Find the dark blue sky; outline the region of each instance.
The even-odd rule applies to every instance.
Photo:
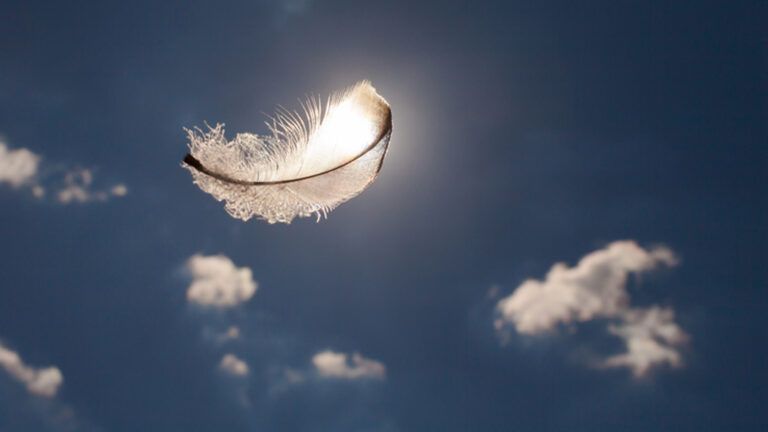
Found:
[[[51,163],[92,168],[100,182],[127,184],[127,197],[82,205],[58,205],[0,183],[0,341],[34,367],[56,365],[65,381],[55,399],[37,398],[0,368],[0,432],[76,429],[114,432],[167,431],[756,431],[768,428],[768,298],[766,193],[768,161],[768,7],[765,2],[458,2],[262,1],[238,2],[4,2],[0,9],[0,132],[9,148],[28,148]],[[368,78],[392,106],[394,128],[388,155],[376,184],[318,224],[307,218],[287,226],[234,220],[213,199],[199,191],[179,164],[187,149],[183,128],[222,121],[230,134],[242,131],[265,133],[264,115],[309,93],[325,94]],[[670,307],[690,340],[681,350],[685,366],[658,370],[639,380],[625,369],[595,370],[579,360],[584,352],[615,353],[623,348],[595,322],[531,338],[515,335],[504,345],[493,328],[495,301],[487,296],[493,286],[506,297],[527,278],[542,279],[554,262],[576,263],[583,256],[621,238],[668,246],[679,255],[680,265],[629,284],[633,305]],[[200,311],[187,304],[184,264],[195,253],[227,255],[237,265],[251,268],[260,288],[249,302],[225,312]],[[281,386],[280,370],[308,371],[313,354],[325,349],[360,354],[386,364],[386,380],[320,380]],[[216,370],[223,353],[234,352],[252,369],[247,379],[231,379]],[[243,336],[225,348],[209,341],[203,333],[237,324]]]

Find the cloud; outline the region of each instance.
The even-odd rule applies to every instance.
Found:
[[[631,274],[639,275],[657,269],[662,266],[675,266],[679,263],[674,253],[666,247],[642,248],[633,241],[616,241],[601,249],[585,255],[574,268],[562,263],[554,264],[543,281],[532,279],[526,280],[510,295],[498,302],[496,308],[498,315],[495,326],[502,336],[507,326],[512,326],[520,334],[535,335],[553,331],[561,324],[584,322],[597,319],[614,320],[607,329],[610,333],[623,339],[627,348],[627,353],[611,356],[597,363],[600,368],[627,367],[637,377],[645,376],[653,367],[664,364],[679,368],[682,363],[681,356],[676,347],[686,340],[687,336],[674,321],[674,313],[672,309],[653,306],[646,308],[631,308],[627,282]]]
[[[40,157],[29,150],[24,148],[13,150],[9,150],[4,142],[0,141],[0,183],[9,183],[12,187],[17,188],[32,181],[37,174],[40,161]]]
[[[56,192],[56,197],[57,201],[62,204],[79,203],[86,203],[96,201],[104,202],[113,197],[121,197],[126,195],[128,191],[124,184],[117,184],[107,191],[101,190],[93,190],[92,186],[93,182],[93,174],[91,170],[85,169],[77,169],[66,173],[64,179],[64,186]],[[41,194],[33,190],[33,193],[37,196]]]
[[[648,250],[642,248],[632,241],[617,241],[600,250],[591,253],[583,257],[575,267],[569,267],[563,263],[557,263],[551,268],[544,281],[532,279],[526,280],[509,296],[499,301],[497,306],[502,322],[496,325],[511,323],[519,333],[534,334],[554,329],[558,324],[576,321],[586,321],[599,317],[609,317],[616,316],[626,308],[629,302],[626,284],[629,274],[647,272],[663,265],[673,266],[677,264],[677,260],[671,250],[661,247]]]
[[[203,339],[213,344],[220,345],[240,339],[242,336],[242,332],[238,326],[232,325],[224,330],[220,330],[216,327],[208,326],[204,326],[202,333]]]
[[[55,396],[59,388],[63,382],[63,376],[60,370],[56,367],[34,368],[26,365],[17,353],[0,344],[0,366],[9,374],[18,381],[24,384],[29,392],[35,395],[48,398]]]
[[[319,376],[326,378],[347,379],[381,379],[385,378],[386,372],[385,366],[380,362],[370,359],[365,358],[358,353],[354,353],[351,358],[351,363],[348,355],[344,353],[340,353],[327,350],[318,353],[313,356],[312,361],[313,365]]]
[[[279,394],[294,386],[310,382],[316,382],[320,380],[383,380],[386,376],[386,368],[384,364],[378,361],[364,357],[358,353],[349,354],[325,350],[315,354],[311,360],[311,369],[305,369],[281,368],[271,390],[272,394]]]
[[[45,199],[47,193],[50,189],[56,202],[62,204],[98,202],[104,202],[114,197],[123,197],[129,192],[125,184],[117,184],[107,189],[95,189],[94,184],[94,176],[92,170],[80,168],[67,170],[46,164],[46,172],[59,173],[46,176],[41,175],[41,157],[33,152],[25,148],[9,150],[5,143],[0,141],[0,183],[6,183],[16,189],[25,189],[30,191],[33,197],[39,200]]]
[[[681,328],[674,322],[674,313],[671,309],[654,306],[646,309],[629,310],[624,313],[623,322],[609,327],[609,332],[625,340],[627,353],[611,356],[602,363],[602,367],[628,367],[636,377],[641,377],[647,374],[653,366],[664,364],[674,367],[680,367],[682,363],[681,354],[674,348],[685,342],[688,338]]]
[[[227,354],[223,356],[223,357],[218,367],[223,371],[233,376],[238,376],[240,377],[248,375],[249,371],[248,365],[242,360],[237,357],[233,354]]]
[[[187,301],[203,306],[225,308],[236,306],[249,300],[255,293],[257,289],[257,284],[253,279],[250,268],[244,267],[237,268],[230,259],[223,255],[203,256],[198,254],[191,257],[187,262],[186,267],[193,279],[187,291]]]
[[[224,333],[219,336],[222,341],[235,340],[240,338],[241,334],[239,327],[235,326],[230,326]]]
[[[305,380],[305,376],[301,371],[290,368],[284,368],[283,371],[283,376],[286,382],[290,385],[302,384]]]

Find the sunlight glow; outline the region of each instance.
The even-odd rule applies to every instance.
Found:
[[[351,159],[362,153],[377,137],[379,128],[376,120],[369,117],[370,110],[360,105],[357,99],[347,100],[332,108],[321,126],[311,138],[311,146],[319,146],[325,148],[333,148],[333,153],[346,159]]]

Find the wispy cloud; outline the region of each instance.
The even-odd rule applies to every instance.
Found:
[[[602,365],[606,367],[628,367],[636,377],[641,377],[647,374],[653,366],[666,364],[672,367],[679,367],[682,363],[681,355],[674,347],[686,341],[688,337],[674,321],[674,313],[672,309],[654,306],[646,309],[627,310],[623,315],[623,322],[609,327],[609,332],[625,340],[627,352],[607,358]]]
[[[60,370],[56,367],[36,368],[26,365],[18,353],[0,344],[0,366],[12,377],[16,380],[24,384],[30,393],[39,396],[47,398],[51,398],[55,396],[63,382],[63,376]]]
[[[221,336],[221,337],[224,341],[231,340],[239,339],[241,334],[239,327],[235,326],[230,326]]]
[[[37,200],[44,200],[48,195],[52,196],[54,201],[60,204],[103,202],[115,197],[123,197],[129,192],[126,185],[119,183],[107,188],[96,188],[92,170],[83,168],[64,169],[43,164],[41,156],[25,148],[9,149],[5,143],[0,140],[0,184],[5,183],[18,190],[28,190]],[[54,173],[43,175],[41,170],[47,166],[45,171]]]
[[[605,367],[626,367],[631,369],[636,376],[644,376],[653,366],[665,363],[675,367],[681,364],[679,352],[674,348],[686,338],[684,332],[675,324],[673,310],[654,307],[646,309],[630,309],[630,297],[626,286],[630,275],[639,275],[666,266],[671,267],[679,264],[675,254],[667,247],[643,248],[633,241],[616,241],[604,248],[585,255],[574,268],[560,262],[554,265],[543,280],[529,279],[522,283],[512,294],[497,303],[498,318],[495,323],[497,330],[502,333],[511,325],[518,333],[532,335],[553,331],[560,324],[584,322],[596,319],[618,320],[620,324],[611,325],[608,330],[626,341],[628,353],[610,357],[599,365]]]
[[[64,181],[64,186],[56,192],[56,198],[58,202],[62,204],[79,203],[84,203],[96,201],[103,202],[112,197],[121,197],[127,195],[127,187],[123,184],[118,184],[107,190],[93,190],[93,174],[91,170],[85,169],[75,169],[65,174]]]
[[[315,354],[312,359],[312,363],[318,375],[323,378],[342,379],[347,379],[351,380],[360,379],[384,379],[386,375],[386,369],[383,363],[378,361],[366,358],[356,352],[350,356],[348,354],[327,350]]]
[[[239,327],[235,325],[231,325],[222,331],[212,326],[204,326],[202,333],[203,339],[208,342],[212,343],[216,345],[220,345],[237,340],[241,338],[241,331]]]
[[[197,254],[187,260],[186,268],[193,279],[187,291],[187,298],[189,302],[205,307],[228,308],[233,307],[248,301],[255,293],[258,286],[252,275],[251,269],[247,267],[237,267],[226,255],[219,255],[205,256]]]

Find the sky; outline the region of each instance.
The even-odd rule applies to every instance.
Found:
[[[3,2],[0,51],[0,432],[37,431],[332,431],[336,432],[477,431],[763,431],[768,425],[768,295],[766,194],[768,159],[768,7],[765,2],[524,2],[267,0],[220,2],[35,2]],[[269,133],[263,121],[280,105],[295,110],[306,95],[328,95],[367,78],[392,106],[393,132],[382,170],[374,185],[321,220],[298,219],[289,225],[235,220],[210,196],[200,191],[180,164],[187,150],[185,128],[225,122],[229,137],[239,132]]]

